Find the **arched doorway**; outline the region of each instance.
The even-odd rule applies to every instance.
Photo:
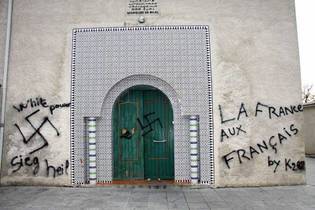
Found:
[[[138,85],[130,88],[125,91],[117,98],[113,108],[112,128],[113,146],[113,157],[114,161],[113,174],[113,180],[174,180],[174,137],[173,114],[172,106],[168,98],[159,89],[149,86],[142,86]]]

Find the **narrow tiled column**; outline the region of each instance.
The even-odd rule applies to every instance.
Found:
[[[94,117],[89,117],[88,119],[87,117],[88,129],[88,149],[89,175],[89,183],[92,185],[96,185],[96,178],[97,180],[96,171],[96,118]]]
[[[198,136],[199,125],[198,116],[194,115],[191,115],[189,119],[189,123],[190,127],[189,126],[190,132],[190,152],[191,176],[191,184],[198,184],[199,178],[199,135]]]

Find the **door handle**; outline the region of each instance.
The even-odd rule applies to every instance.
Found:
[[[168,140],[157,140],[153,139],[153,142],[156,143],[163,143],[167,141]]]

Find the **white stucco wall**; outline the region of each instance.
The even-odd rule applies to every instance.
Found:
[[[315,103],[311,103],[313,104],[304,105],[304,119],[303,130],[305,142],[305,153],[308,155],[315,155],[315,112]]]
[[[221,157],[234,150],[245,149],[249,157],[249,146],[254,146],[267,140],[272,136],[276,136],[278,132],[283,133],[283,128],[288,129],[292,123],[301,131],[301,113],[278,118],[269,119],[266,109],[255,117],[255,110],[258,102],[276,107],[300,104],[300,76],[298,58],[295,16],[293,1],[253,1],[244,3],[240,7],[235,3],[226,3],[225,7],[217,7],[226,9],[225,16],[211,21],[213,30],[212,48],[213,56],[212,62],[214,77],[214,109],[216,113],[214,117],[215,121],[216,169],[216,186],[273,185],[295,183],[304,183],[304,172],[286,171],[286,160],[297,161],[304,160],[303,149],[303,141],[299,133],[281,145],[277,143],[277,154],[270,149],[258,155],[254,153],[250,161],[243,157],[240,165],[236,152],[226,158],[235,158],[228,163],[233,164],[230,169],[223,163]],[[241,125],[247,133],[240,132],[238,136],[224,138],[224,142],[220,143],[220,128],[227,129]],[[248,118],[243,113],[240,117],[240,121],[236,120],[221,124],[217,105],[222,105],[224,119],[237,118],[241,103],[246,107]],[[275,165],[268,167],[268,156],[272,160],[281,161],[274,173]]]
[[[258,106],[262,111],[255,116],[257,102],[275,107],[278,111],[280,106],[298,105],[300,101],[300,75],[298,59],[298,51],[294,4],[294,0],[284,0],[272,1],[256,0],[246,1],[242,0],[228,1],[207,0],[194,2],[186,0],[178,1],[158,0],[160,15],[146,16],[145,25],[201,24],[210,26],[211,38],[213,84],[213,98],[215,149],[215,183],[216,187],[291,184],[301,184],[305,182],[303,170],[294,171],[286,169],[285,161],[304,161],[304,144],[299,131],[295,136],[291,124],[300,131],[302,124],[302,113],[298,112],[277,118],[273,114],[270,120],[267,107]],[[56,168],[70,159],[70,139],[69,108],[56,109],[52,116],[48,109],[41,106],[29,107],[19,112],[13,107],[25,102],[30,98],[42,97],[50,105],[70,102],[71,30],[76,27],[115,26],[123,26],[142,25],[137,22],[137,16],[126,16],[127,1],[102,0],[86,1],[79,0],[59,1],[25,0],[14,0],[12,39],[10,59],[4,146],[4,156],[2,164],[1,184],[37,184],[70,185],[70,171],[52,179],[51,171],[47,178],[45,160]],[[40,130],[50,145],[30,156],[32,160],[36,155],[40,163],[40,169],[36,176],[32,175],[34,166],[25,166],[13,173],[19,166],[10,164],[13,157],[21,155],[24,160],[30,151],[43,143],[42,138],[37,135],[36,139],[24,144],[15,122],[28,137],[35,131],[24,118],[38,108],[39,112],[30,119],[37,127],[47,115],[59,133],[59,137],[53,128],[47,124]],[[280,132],[288,138],[277,145],[277,153],[269,146],[267,150],[253,154],[253,158],[247,159],[243,157],[240,165],[236,152],[232,153],[229,157],[230,170],[222,157],[232,151],[240,149],[248,150],[264,140],[268,141],[271,136],[277,136]],[[241,126],[245,133],[239,130],[239,135],[221,139],[222,129],[226,130]],[[221,123],[219,104],[221,109],[224,119],[236,118],[243,102],[242,113],[238,120]],[[268,167],[268,155],[270,160],[280,161],[280,164],[275,171],[275,165]],[[282,129],[288,129],[291,137]],[[12,161],[16,164],[19,158]]]

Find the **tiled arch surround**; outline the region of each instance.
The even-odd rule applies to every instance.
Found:
[[[87,161],[86,126],[84,119],[88,117],[97,117],[96,145],[97,163],[97,182],[112,182],[112,161],[111,115],[113,105],[116,99],[124,90],[136,85],[148,85],[158,88],[170,99],[174,111],[175,173],[175,181],[182,182],[190,181],[189,126],[189,115],[200,115],[200,180],[202,184],[214,184],[213,137],[212,114],[212,94],[209,32],[207,26],[157,26],[155,27],[95,28],[81,29],[74,29],[73,36],[72,70],[71,109],[71,150],[72,184],[83,184],[87,182]]]

